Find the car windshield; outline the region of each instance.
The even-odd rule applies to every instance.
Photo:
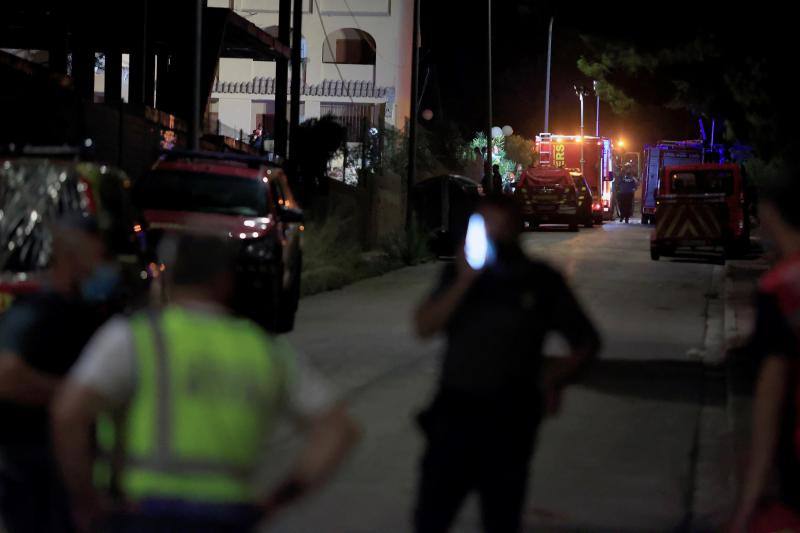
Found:
[[[146,209],[211,213],[244,216],[265,216],[267,212],[267,187],[261,180],[209,173],[169,170],[155,170],[138,182],[135,189],[135,201],[139,207]]]
[[[52,251],[52,237],[48,226],[56,217],[83,212],[82,200],[78,190],[78,180],[73,168],[62,163],[43,160],[31,162],[23,161],[5,162],[0,171],[0,272],[31,272],[46,268],[49,264]]]
[[[733,193],[734,182],[732,172],[728,170],[705,170],[701,171],[683,171],[673,173],[671,177],[672,183],[672,193],[677,194],[717,194],[722,193],[728,195]]]

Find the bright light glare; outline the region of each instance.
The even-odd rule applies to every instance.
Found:
[[[474,213],[469,220],[465,243],[465,255],[468,265],[475,270],[480,270],[493,258],[493,249],[487,235],[484,218],[480,214]]]
[[[618,147],[623,148],[625,145],[625,141],[623,139],[619,139],[617,142]]]

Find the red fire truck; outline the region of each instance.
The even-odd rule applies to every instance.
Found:
[[[687,141],[660,141],[653,145],[644,145],[644,165],[642,179],[642,224],[648,224],[655,223],[656,209],[656,202],[659,186],[659,180],[665,167],[669,166],[699,163],[703,162],[703,142],[699,140],[691,140]]]
[[[592,191],[594,201],[592,207],[595,223],[602,224],[602,220],[608,220],[612,219],[611,205],[613,166],[612,142],[609,138],[591,136],[559,135],[543,133],[536,136],[536,149],[539,154],[539,166],[546,167],[564,168],[572,170],[581,170],[581,153],[583,148],[583,174]]]

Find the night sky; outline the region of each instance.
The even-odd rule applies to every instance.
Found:
[[[741,26],[743,36],[751,36],[760,28],[766,31],[775,13],[765,8],[740,12],[731,7],[708,5],[690,7],[684,2],[626,4],[610,2],[545,2],[533,0],[493,0],[493,44],[494,126],[510,125],[520,134],[531,137],[543,129],[547,36],[547,26],[551,15],[555,16],[550,121],[552,133],[575,134],[579,132],[579,103],[572,86],[580,83],[590,87],[592,82],[577,69],[577,59],[587,50],[582,35],[611,39],[624,35],[644,47],[664,46],[723,24],[735,31]],[[420,84],[428,67],[431,73],[423,99],[423,108],[431,108],[437,118],[456,122],[465,134],[484,128],[486,113],[486,0],[421,0],[422,54]],[[651,105],[645,96],[635,113],[625,116],[614,115],[608,105],[600,103],[601,134],[615,138],[624,137],[630,144],[637,145],[662,139],[699,138],[697,118],[684,111]],[[587,100],[585,117],[587,134],[594,134],[595,103],[593,94]]]

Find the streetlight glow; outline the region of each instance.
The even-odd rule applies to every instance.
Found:
[[[617,142],[617,146],[621,148],[623,148],[625,145],[625,141],[623,139],[619,139]]]

